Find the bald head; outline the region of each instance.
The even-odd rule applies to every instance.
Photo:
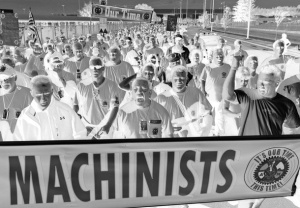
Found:
[[[52,83],[50,79],[46,76],[42,75],[39,75],[32,78],[31,82],[32,86],[32,90],[31,93],[34,99],[41,109],[41,110],[45,110],[50,104],[51,103],[51,99],[53,92],[52,87]]]

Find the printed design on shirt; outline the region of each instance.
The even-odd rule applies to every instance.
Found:
[[[222,72],[222,78],[226,78],[227,74],[226,72]]]
[[[277,190],[283,187],[292,177],[297,171],[299,166],[299,160],[296,154],[291,150],[287,148],[281,147],[274,147],[263,151],[254,156],[249,163],[245,172],[244,179],[247,186],[252,190],[256,192],[272,192]]]

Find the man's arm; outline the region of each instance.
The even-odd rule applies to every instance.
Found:
[[[222,96],[224,100],[228,100],[228,101],[232,102],[236,100],[236,96],[234,92],[235,86],[235,77],[236,71],[238,68],[239,64],[242,59],[242,56],[233,56],[233,59],[231,68],[229,73],[224,83],[223,88]]]
[[[131,86],[130,88],[130,82],[134,80],[136,78],[137,74],[135,74],[125,79],[119,83],[119,88],[126,91],[130,90]]]

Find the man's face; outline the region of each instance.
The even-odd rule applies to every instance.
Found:
[[[156,44],[155,41],[155,39],[154,38],[150,38],[150,43],[153,48]]]
[[[195,63],[199,63],[200,61],[200,55],[198,53],[194,53],[194,55],[192,57],[192,61]]]
[[[183,46],[183,39],[175,39],[176,45]]]
[[[274,95],[277,86],[277,82],[276,84],[274,76],[266,74],[260,73],[258,77],[257,86],[258,93],[264,97],[269,97],[273,95]]]
[[[69,47],[65,47],[65,54],[69,55],[72,54],[72,50],[71,47],[67,46]]]
[[[142,106],[150,99],[151,93],[150,88],[149,90],[148,82],[145,80],[137,80],[133,82],[132,86],[133,98],[138,106]]]
[[[52,70],[58,73],[62,71],[64,67],[64,63],[63,62],[60,62],[56,63],[52,63],[51,65],[51,69],[54,69]]]
[[[14,62],[17,63],[18,62],[22,62],[23,59],[21,54],[19,50],[14,50],[12,54]],[[34,49],[33,52],[35,51]]]
[[[101,78],[103,76],[104,68],[106,67],[99,65],[90,65],[90,67],[89,67],[93,77],[95,79]]]
[[[284,51],[285,48],[283,43],[281,42],[279,42],[275,47],[275,52],[280,55],[282,55]]]
[[[224,47],[225,43],[226,42],[222,39],[220,40],[218,40],[218,45],[216,45],[220,48]]]
[[[126,45],[128,46],[132,46],[132,41],[128,39],[126,41]]]
[[[182,71],[184,72],[175,72],[173,76],[172,77],[172,87],[175,92],[183,92],[185,89],[186,88],[187,76],[186,72]]]
[[[223,64],[224,56],[222,51],[218,50],[219,51],[214,52],[214,63],[220,65],[222,65]]]
[[[80,38],[79,41],[82,45],[83,46],[85,46],[86,43],[84,39],[82,38]]]
[[[249,81],[250,80],[244,77],[240,78],[242,79],[237,79],[237,86],[236,87],[238,88],[247,87]]]
[[[14,75],[10,76],[0,76],[0,84],[2,88],[6,91],[8,91],[13,88],[16,84],[16,76]]]
[[[256,57],[252,58],[251,58],[248,63],[249,70],[250,69],[256,70],[258,66],[258,61]]]
[[[35,87],[37,86],[32,87],[32,91],[31,93],[33,97],[33,98],[40,106],[42,110],[44,110],[49,106],[51,102],[51,98],[53,93],[53,90],[52,90],[50,85],[46,85],[48,86]]]
[[[52,46],[53,45],[48,45],[47,48],[48,53],[49,52],[53,52],[54,50]]]
[[[31,41],[29,45],[31,49],[32,48],[34,47],[34,43],[32,42]]]
[[[82,58],[83,56],[83,50],[81,49],[76,49],[75,52],[76,57],[78,58]]]
[[[149,66],[148,66],[144,69],[143,76],[151,82],[152,82],[152,80],[154,76],[154,71],[153,67]]]
[[[61,38],[61,42],[65,43],[66,40],[65,37],[61,37],[60,40]]]
[[[119,61],[120,59],[120,52],[116,49],[112,49],[110,52],[109,57],[110,55],[110,60],[113,61]]]

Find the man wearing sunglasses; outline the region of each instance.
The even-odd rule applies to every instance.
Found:
[[[133,49],[133,43],[131,38],[130,37],[126,37],[125,40],[125,45],[122,49],[121,52],[122,56],[124,59],[125,60],[127,53]]]
[[[10,131],[14,133],[15,126],[18,119],[20,115],[22,110],[28,106],[32,102],[32,97],[30,93],[30,89],[22,86],[17,85],[16,80],[18,79],[16,71],[8,65],[1,63],[0,66],[0,120],[5,121],[10,127]]]
[[[117,106],[122,100],[122,90],[118,87],[116,83],[104,77],[104,72],[105,68],[102,59],[95,57],[90,60],[89,70],[91,78],[91,82],[87,82],[83,81],[78,84],[78,90],[75,97],[74,108],[75,111],[82,116],[82,121],[83,119],[86,126],[94,127],[99,124],[103,120],[105,116],[112,108]],[[107,134],[109,130],[116,115],[117,111],[113,114],[114,118],[104,128],[104,130]]]
[[[32,84],[32,89],[31,93],[33,97],[33,100],[29,106],[22,111],[21,115],[18,120],[14,133],[14,140],[18,141],[41,140],[62,140],[85,139],[87,134],[86,129],[82,122],[74,110],[64,103],[60,102],[52,98],[53,93],[52,82],[47,76],[40,75],[35,77],[31,80]]]

